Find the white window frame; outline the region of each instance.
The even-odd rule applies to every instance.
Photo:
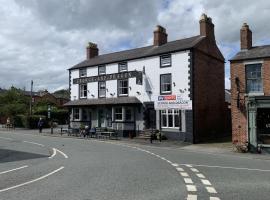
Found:
[[[123,121],[123,116],[124,112],[123,114],[123,108],[121,107],[115,107],[115,109],[114,113],[115,111],[114,116],[115,121]],[[116,117],[118,116],[116,115],[121,115],[121,119]],[[120,112],[116,111],[119,110],[118,109],[122,111]]]
[[[102,66],[98,66],[98,75],[102,75],[106,74],[106,66],[104,65],[100,65]],[[105,70],[102,70],[103,69]]]
[[[118,96],[128,96],[129,94],[129,79],[121,79],[119,80],[118,81],[118,87],[117,85],[118,89],[117,87],[118,92]],[[123,87],[121,84],[122,81],[126,81],[127,83],[127,87]],[[123,89],[126,88],[127,89],[127,93],[126,94],[122,93],[119,92],[122,92],[122,88]]]
[[[106,96],[106,81],[101,81],[99,82],[98,83],[98,92],[99,98],[107,97]],[[104,88],[102,89],[101,90],[101,85],[104,84]],[[103,93],[105,94],[102,94]]]
[[[73,120],[75,121],[79,121],[80,119],[80,109],[78,108],[73,108]],[[76,112],[77,111],[79,112]]]
[[[160,93],[163,94],[171,94],[172,92],[172,74],[168,73],[169,74],[161,74],[160,77]],[[162,81],[163,79],[161,78],[165,76],[170,76],[170,83],[163,83]],[[163,90],[163,85],[170,85],[170,91],[167,91]]]
[[[127,62],[121,62],[123,63],[119,63],[118,66],[119,72],[124,72],[128,71],[128,67]]]
[[[182,119],[183,117],[183,112],[181,110],[177,109],[168,109],[166,110],[161,110],[161,128],[176,129],[180,129],[182,132],[183,128],[183,123],[182,125],[183,121]],[[175,116],[179,115],[177,116],[179,116],[179,126],[175,126]],[[169,115],[173,116],[172,117],[172,124],[173,122],[172,126],[169,126]],[[166,124],[164,127],[163,121],[163,117],[167,118],[166,119]]]
[[[87,84],[80,84],[79,87],[79,98],[87,98]],[[85,86],[86,86],[86,88],[81,88]]]
[[[246,84],[246,92],[249,94],[255,94],[259,93],[259,94],[263,93],[263,78],[262,74],[263,70],[263,66],[262,63],[253,63],[251,64],[246,64],[245,67]],[[247,70],[249,69],[246,69],[250,66],[254,65],[253,66],[255,65],[260,66],[260,78],[258,77],[254,78],[252,77],[253,78],[248,78],[248,74]],[[248,81],[250,80],[257,81],[261,81],[261,90],[257,91],[252,91],[250,90],[249,92],[248,87]],[[252,73],[257,73],[257,71],[256,71]]]
[[[87,69],[79,69],[79,77],[86,77],[87,75]]]
[[[172,63],[171,58],[171,54],[167,54],[165,55],[161,55],[160,58],[160,66],[161,68],[166,67],[170,67],[171,65],[171,61]]]

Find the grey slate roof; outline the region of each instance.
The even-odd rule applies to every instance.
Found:
[[[270,57],[270,45],[265,45],[263,46],[257,46],[250,48],[252,49],[247,50],[243,50],[237,53],[230,61],[245,60],[252,59],[265,58]]]
[[[107,105],[124,104],[140,104],[141,102],[135,97],[119,97],[117,98],[108,98],[90,99],[81,99],[67,102],[64,106],[81,106],[98,105]]]
[[[172,41],[160,46],[155,46],[153,45],[145,47],[128,50],[112,53],[100,55],[96,57],[84,61],[70,68],[71,69],[75,69],[83,67],[97,66],[98,65],[111,63],[125,61],[139,58],[148,57],[152,56],[171,52],[184,50],[189,49],[196,46],[196,45],[206,37],[202,36],[198,35],[199,36],[196,36],[179,40]]]

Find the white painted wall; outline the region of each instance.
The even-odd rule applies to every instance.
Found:
[[[172,53],[172,63],[171,67],[160,68],[160,57],[158,56],[128,61],[128,71],[132,71],[134,70],[141,71],[145,68],[145,74],[143,78],[143,85],[136,85],[136,78],[129,78],[129,85],[131,88],[129,91],[129,96],[134,96],[138,98],[141,102],[154,101],[158,95],[160,95],[160,74],[172,73],[172,83],[176,83],[172,85],[172,94],[177,95],[182,95],[183,98],[189,100],[188,82],[189,68],[189,51],[183,51],[181,52]],[[73,85],[72,82],[74,78],[79,78],[79,69],[71,70],[71,100],[79,99],[78,98],[79,93],[77,84]],[[109,81],[106,81],[106,89],[107,87],[106,97],[113,97],[117,97],[117,80],[113,80]],[[98,82],[88,83],[88,93],[87,98],[98,98]],[[106,65],[106,74],[118,73],[118,63]],[[98,67],[87,67],[87,76],[94,76],[98,75]],[[183,90],[186,89],[186,92],[181,94],[179,89]],[[150,91],[153,93],[150,94],[146,91]],[[114,96],[111,96],[110,93],[114,94]],[[137,93],[139,91],[140,95]],[[94,97],[91,96],[94,95]]]

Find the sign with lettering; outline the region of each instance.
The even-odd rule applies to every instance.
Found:
[[[179,95],[180,96],[174,95],[160,95],[159,97],[158,95],[154,105],[156,110],[173,109],[187,110],[191,110],[192,108],[192,102],[190,99],[186,99]]]
[[[104,81],[115,80],[131,78],[136,78],[136,84],[141,85],[142,85],[142,82],[143,78],[142,72],[138,71],[127,71],[129,72],[124,72],[109,74],[95,76],[87,77],[77,78],[73,79],[73,84],[81,84],[93,82]]]

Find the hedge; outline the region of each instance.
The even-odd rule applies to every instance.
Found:
[[[15,127],[21,127],[33,129],[38,128],[38,122],[41,117],[44,121],[44,126],[42,127],[49,127],[48,124],[48,122],[46,120],[46,116],[42,115],[31,115],[33,116],[25,115],[18,115],[14,117],[14,123]]]

